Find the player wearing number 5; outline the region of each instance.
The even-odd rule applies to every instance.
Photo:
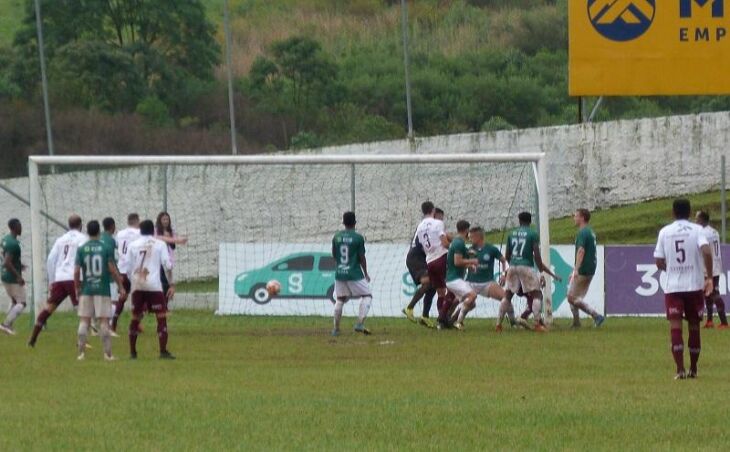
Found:
[[[691,209],[690,202],[685,199],[677,199],[673,204],[674,222],[660,230],[654,255],[656,264],[658,269],[666,272],[667,280],[665,291],[665,300],[666,314],[670,324],[671,348],[677,371],[675,379],[697,378],[697,364],[701,351],[700,323],[704,306],[704,296],[709,296],[713,289],[713,262],[711,249],[701,227],[688,221]],[[690,371],[686,373],[684,365],[684,350],[682,326],[683,317],[687,320],[689,333],[688,344],[690,359]]]
[[[125,301],[127,295],[120,275],[117,270],[114,256],[115,246],[100,240],[100,225],[98,221],[92,220],[87,225],[89,240],[77,250],[74,274],[74,283],[76,291],[80,298],[78,313],[80,320],[78,331],[78,359],[82,361],[85,357],[85,351],[91,319],[95,318],[99,320],[105,361],[112,361],[116,359],[112,356],[111,343],[111,331],[108,319],[111,311],[111,278],[113,277],[119,289],[119,300]],[[80,279],[83,272],[83,283]]]
[[[539,273],[534,270],[535,265],[539,271],[547,273],[558,281],[563,280],[554,273],[543,263],[539,247],[540,242],[539,235],[531,227],[532,215],[528,212],[522,212],[518,216],[520,226],[509,233],[505,258],[511,264],[506,276],[507,288],[505,297],[510,304],[514,294],[522,288],[522,292],[533,297],[532,309],[535,320],[535,331],[542,332],[547,331],[541,319],[542,294]]]
[[[48,257],[47,262],[48,281],[50,285],[49,290],[49,295],[46,308],[42,310],[38,317],[28,344],[31,348],[35,346],[38,336],[47,320],[57,308],[66,298],[70,298],[75,309],[78,305],[77,293],[74,284],[74,272],[77,249],[88,240],[87,236],[81,232],[82,226],[82,219],[77,215],[70,215],[68,222],[69,230],[56,240]]]
[[[351,298],[361,298],[358,320],[354,330],[369,336],[370,331],[363,326],[372,302],[372,297],[369,285],[370,279],[368,272],[365,254],[365,240],[363,236],[355,231],[356,217],[354,212],[345,212],[343,216],[343,223],[345,229],[336,233],[332,240],[332,253],[337,265],[335,276],[335,291],[336,299],[334,311],[334,328],[332,332],[332,336],[338,336],[340,331],[340,323],[344,304]]]

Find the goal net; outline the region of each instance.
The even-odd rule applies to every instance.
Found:
[[[178,287],[171,309],[190,308],[214,310],[217,314],[273,315],[331,315],[335,262],[331,255],[331,236],[341,228],[342,213],[351,210],[357,213],[357,230],[365,236],[373,299],[371,316],[399,316],[416,289],[405,265],[406,253],[421,217],[420,204],[428,199],[444,210],[447,230],[454,233],[456,221],[463,219],[493,232],[516,226],[518,212],[532,211],[536,228],[540,228],[544,259],[549,259],[546,187],[543,154],[433,154],[429,155],[345,155],[206,157],[31,157],[30,166],[33,279],[44,283],[32,285],[36,311],[46,296],[45,257],[70,213],[78,213],[84,221],[114,217],[118,231],[125,228],[128,213],[138,213],[142,219],[155,220],[160,212],[169,212],[175,234],[189,240],[175,248],[173,276]],[[474,316],[494,316],[497,312],[497,302],[480,298]],[[281,282],[281,294],[271,299],[264,285],[273,279]],[[500,247],[507,235],[499,232],[490,234],[488,241]],[[355,315],[355,305],[346,307],[345,315]]]

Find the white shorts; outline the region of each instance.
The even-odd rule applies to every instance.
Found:
[[[456,295],[457,299],[461,299],[473,291],[471,285],[462,279],[455,279],[457,280],[447,281],[446,284],[447,289]]]
[[[119,300],[119,293],[118,288],[116,283],[112,282],[111,284],[110,282],[110,295],[111,293],[110,299],[115,302]]]
[[[517,265],[509,268],[507,274],[507,286],[510,291],[515,294],[519,292],[521,287],[523,293],[527,294],[527,293],[541,290],[540,279],[538,272],[534,269],[530,267]]]
[[[2,283],[5,289],[8,296],[17,303],[26,303],[27,299],[25,286],[13,283]]]
[[[483,283],[474,282],[470,282],[469,284],[474,292],[484,297],[489,297],[488,293],[490,289],[493,285],[500,286],[496,281],[491,281]]]
[[[350,281],[343,281],[335,280],[335,294],[336,298],[346,297],[349,298],[357,298],[367,296],[371,296],[371,291],[367,280],[361,279],[362,280]]]
[[[78,313],[78,317],[108,317],[111,310],[111,297],[99,296],[81,295],[79,300]]]

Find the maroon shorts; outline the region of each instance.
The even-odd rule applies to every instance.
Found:
[[[78,301],[75,286],[73,281],[59,281],[51,284],[49,299],[48,303],[57,307],[69,296],[74,307],[78,306]]]
[[[700,321],[703,316],[704,308],[705,307],[703,291],[695,291],[691,292],[682,292],[665,294],[665,303],[667,320],[682,320],[683,317],[688,321]]]
[[[167,313],[167,302],[163,293],[162,292],[136,291],[132,295],[132,312],[138,315],[145,312],[158,313]]]
[[[427,263],[428,274],[431,286],[436,289],[446,288],[446,282],[445,280],[447,268],[447,255],[446,254],[433,261]]]

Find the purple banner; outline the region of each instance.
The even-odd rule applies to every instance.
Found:
[[[605,288],[606,294],[605,305],[606,313],[610,315],[661,315],[665,314],[663,289],[666,283],[666,278],[663,272],[657,270],[653,256],[654,246],[605,246]],[[720,278],[720,293],[724,296],[727,292],[727,268],[723,265],[723,274]],[[730,256],[730,245],[722,245],[722,252],[724,256]]]

